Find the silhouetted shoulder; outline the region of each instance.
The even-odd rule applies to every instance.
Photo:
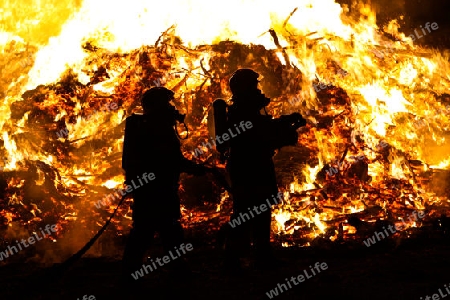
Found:
[[[131,115],[126,118],[126,122],[127,124],[130,123],[130,124],[134,123],[138,123],[143,121],[144,117],[144,115],[142,114],[133,114]]]

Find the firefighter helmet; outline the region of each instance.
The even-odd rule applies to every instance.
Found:
[[[232,93],[237,94],[244,92],[251,91],[257,89],[258,81],[259,74],[251,69],[247,69],[239,69],[233,73],[229,81],[229,85]]]
[[[166,107],[171,100],[174,99],[174,92],[164,87],[154,87],[143,93],[141,100],[141,104],[144,109],[145,110]]]

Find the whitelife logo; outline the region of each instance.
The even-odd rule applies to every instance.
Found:
[[[416,40],[416,36],[418,40],[419,39],[427,35],[427,34],[421,24],[420,27],[424,35],[419,35],[421,34],[417,32],[417,29],[414,30],[414,34],[409,35],[413,42],[414,41]],[[428,22],[425,25],[425,27],[428,31],[428,33],[431,33],[430,26],[431,28],[431,29],[435,30],[439,29],[439,27],[437,23],[435,22],[432,23]]]
[[[387,47],[384,49],[375,49],[371,50],[375,55],[376,57],[380,58],[389,57],[389,55],[395,54],[395,52],[393,48]],[[419,35],[421,34],[417,32],[417,29],[414,30],[414,34],[409,34],[411,35],[407,36],[411,38],[413,42],[423,37],[427,34],[422,26],[420,26],[422,31],[423,35]],[[430,22],[425,23],[425,27],[428,31],[428,33],[431,33],[430,26],[432,30],[436,30],[440,28],[436,22],[430,24]]]
[[[155,87],[159,87],[164,86],[167,82],[168,80],[172,80],[177,78],[175,74],[176,73],[169,73],[164,77],[168,78],[166,79],[163,77],[158,78],[155,80],[153,80],[153,83]]]
[[[21,67],[24,68],[30,66],[34,65],[33,64],[33,57],[31,54],[27,56],[23,62],[21,62]]]
[[[438,289],[439,293],[439,294],[436,293],[431,296],[431,297],[427,295],[424,297],[426,298],[420,297],[421,300],[439,300],[446,297],[446,296],[450,295],[450,291],[448,286],[446,285],[448,284],[444,284],[445,289],[449,294],[442,293],[442,292],[441,288]]]
[[[3,160],[4,165],[6,166],[8,163],[8,161],[5,157]],[[0,166],[0,171],[3,171],[5,167],[4,166]]]
[[[98,112],[107,112],[114,111],[118,109],[118,104],[114,102],[110,102],[112,103],[107,103],[102,106],[99,111],[95,110],[89,115],[88,115],[84,118],[87,122],[89,120],[94,116],[96,116]],[[69,132],[69,131],[66,126],[66,128],[62,129],[58,132],[56,134],[58,138],[63,138],[68,136]]]
[[[241,212],[238,217],[233,219],[234,220],[229,221],[230,227],[234,228],[237,226],[242,224],[241,221],[244,222],[247,220],[243,217],[246,217],[248,221],[249,220],[251,219],[249,215],[247,213],[243,213]],[[271,204],[268,197],[266,200],[267,205],[262,203],[259,207],[259,209],[262,211],[258,211],[258,210],[258,206],[254,206],[253,209],[258,215],[263,212],[265,211],[273,205],[277,205],[278,203],[277,199],[272,195],[274,202],[275,203]],[[280,192],[277,194],[277,198],[282,201],[283,199],[283,194],[284,193]],[[250,214],[253,219],[255,216],[252,211],[252,208],[248,208]]]
[[[81,300],[96,300],[95,296],[91,295],[89,297],[86,295],[85,294]],[[80,300],[78,297],[77,300]]]
[[[160,87],[166,83],[166,81],[162,78],[157,78],[157,79],[153,81],[153,82],[156,87]]]
[[[224,143],[224,142],[229,140],[231,134],[231,138],[235,137],[239,134],[241,133],[236,124],[234,124],[235,129],[237,133],[238,134],[233,134],[233,132],[231,128],[228,129],[229,135],[227,133],[223,133],[222,136],[216,135],[215,139],[211,137],[209,138],[211,139],[213,144],[211,146],[211,143],[207,142],[203,142],[202,145],[203,147],[207,147],[211,150],[215,145],[216,147],[216,141],[220,144]],[[250,129],[254,126],[253,125],[250,121],[246,121],[244,125],[244,121],[241,121],[239,125],[240,129],[241,128],[242,132],[246,132],[246,129]],[[194,156],[197,157],[203,154],[203,152],[198,146],[194,151]],[[222,137],[223,141],[220,138]]]
[[[179,249],[175,246],[175,251],[178,256],[174,256],[171,249],[169,252],[169,255],[167,255],[162,258],[163,263],[161,262],[161,258],[156,258],[156,261],[160,267],[161,267],[175,259],[179,258],[183,254],[180,254],[179,250],[184,254],[188,253],[186,251],[191,251],[193,250],[193,246],[190,242],[185,245],[184,243],[179,246]],[[151,265],[149,265],[143,264],[141,269],[138,270],[131,274],[132,277],[136,280],[144,276],[144,271],[146,273],[145,274],[149,274],[149,269],[151,273],[152,272],[158,268],[152,258],[151,261]]]
[[[29,237],[27,240],[23,239],[22,238],[20,242],[16,240],[16,246],[8,246],[6,250],[4,252],[0,252],[0,261],[9,257],[11,254],[11,257],[14,253],[18,253],[20,251],[16,248],[18,247],[21,251],[22,249],[21,243],[24,247],[24,248],[28,247],[31,244],[33,244],[37,241],[35,240],[39,241],[46,237],[46,235],[42,229],[43,228],[39,228],[42,234],[42,236],[40,239],[37,233],[34,233],[34,236]],[[56,232],[56,224],[52,225],[47,224],[44,230],[49,234],[47,235],[51,235],[51,232]],[[28,241],[29,244],[25,243]],[[13,254],[13,250],[15,251]],[[9,250],[10,255],[8,253]]]
[[[441,114],[449,114],[450,112],[450,105],[448,105],[443,109],[438,109],[435,114],[433,114],[431,118],[422,118],[418,120],[414,121],[413,125],[418,129],[422,129],[428,127],[433,123],[431,122],[439,122],[440,118],[442,117]]]
[[[286,284],[282,283],[282,284],[278,283],[277,287],[276,287],[268,292],[266,292],[266,295],[271,299],[280,294],[278,293],[284,293],[283,288],[287,291],[292,288],[291,282],[295,285],[297,285],[305,281],[305,276],[307,280],[308,279],[312,278],[314,276],[318,275],[321,271],[328,269],[328,265],[324,262],[319,264],[319,262],[315,262],[314,269],[312,266],[309,266],[311,271],[312,275],[308,274],[308,273],[307,269],[303,270],[304,275],[301,274],[296,277],[292,276],[290,280],[287,278],[285,278],[286,282]],[[317,274],[314,270],[315,269],[317,272]]]
[[[317,83],[313,83],[313,87],[316,93],[318,93],[322,90],[326,89],[327,88],[331,88],[332,86],[336,86],[336,83],[331,82],[327,84],[323,83],[324,82],[321,82]],[[299,103],[303,102],[304,99],[303,98],[299,96],[296,96],[288,100],[288,103],[292,105],[295,105]],[[348,72],[343,69],[339,69],[336,73],[336,74],[341,76],[342,78],[348,75]]]
[[[334,164],[332,165],[337,165],[337,168],[333,167],[330,167],[327,171],[326,169],[326,174],[331,177],[340,172],[338,171],[350,166],[352,165],[346,162],[347,161],[342,162],[335,160]],[[363,160],[365,156],[363,155],[355,157],[356,156],[351,156],[348,158],[353,159],[356,161],[359,160]]]
[[[144,185],[141,180],[140,176],[137,176],[137,179],[141,185],[136,185],[133,178],[131,182],[133,186],[129,185],[127,185],[125,189],[119,189],[114,193],[112,193],[104,197],[96,203],[95,204],[96,208],[101,208],[101,206],[105,206],[111,203],[116,199],[120,199],[124,196],[132,192],[133,190],[138,188]],[[155,174],[153,173],[143,173],[142,178],[145,182],[146,183],[155,179]],[[120,192],[121,196],[119,194]]]
[[[375,244],[378,241],[376,240],[381,241],[381,239],[384,239],[390,235],[384,225],[383,228],[383,232],[375,232],[375,233],[372,237],[366,238],[368,239],[362,242],[368,247]],[[412,214],[413,215],[415,220],[411,220],[412,215],[411,217],[408,213],[408,219],[412,222],[417,221],[425,216],[425,212],[420,211],[420,212],[413,211]],[[394,230],[394,226],[390,225],[388,227],[389,231],[393,234],[395,234],[397,230],[402,230],[402,225],[395,225],[395,229]],[[403,218],[400,218],[402,222],[405,226],[407,225],[404,220]],[[419,218],[416,217],[418,216]]]
[[[338,173],[339,171],[344,169],[347,167],[351,166],[352,165],[348,163],[344,161],[345,162],[341,162],[337,160],[336,159],[333,165],[337,165],[337,168],[331,166],[327,171],[326,169],[326,174],[331,177]],[[355,161],[362,160],[366,157],[363,155],[359,155],[361,156],[350,156],[349,158],[354,160]],[[381,149],[387,147],[388,145],[387,143],[382,141],[378,146],[377,144],[377,149]]]

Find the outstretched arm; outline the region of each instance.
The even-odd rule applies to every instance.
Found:
[[[271,116],[266,116],[262,115],[252,118],[251,122],[253,127],[238,137],[244,140],[255,149],[271,149],[271,151],[290,145],[295,145],[298,140],[298,134],[296,129],[306,124],[306,121],[302,118],[300,114],[297,113],[285,116],[273,120]]]
[[[282,147],[291,145],[292,146],[297,144],[298,140],[298,135],[297,130],[298,128],[306,125],[306,120],[298,113],[292,113],[294,114],[282,116],[279,118],[272,120],[273,139],[272,142],[274,149],[277,149]]]

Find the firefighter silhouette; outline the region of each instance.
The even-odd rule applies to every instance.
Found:
[[[125,174],[127,184],[145,177],[149,179],[137,188],[132,191],[133,195],[132,215],[133,223],[123,256],[123,279],[131,281],[131,273],[142,267],[143,257],[154,237],[155,231],[159,233],[165,252],[171,250],[183,243],[183,231],[179,220],[181,216],[178,192],[180,173],[184,172],[196,175],[204,175],[206,168],[185,158],[182,154],[175,126],[177,122],[184,122],[184,115],[181,115],[171,103],[174,98],[174,93],[170,90],[163,87],[154,87],[144,93],[141,99],[143,115],[134,114],[126,119],[122,164]],[[183,259],[179,258],[170,263],[171,267],[182,264]]]
[[[232,105],[227,107],[222,99],[214,101],[215,117],[215,129],[218,134],[236,129],[241,124],[248,124],[247,130],[238,133],[226,143],[218,147],[221,157],[227,159],[227,169],[230,176],[233,201],[233,214],[229,221],[240,220],[240,224],[236,223],[227,230],[229,234],[225,247],[225,268],[240,268],[240,257],[251,248],[251,242],[253,242],[256,267],[264,268],[275,266],[275,262],[270,243],[271,213],[271,205],[281,201],[282,194],[278,192],[273,157],[275,150],[288,145],[295,145],[298,140],[297,128],[306,125],[306,121],[300,114],[296,113],[276,118],[260,112],[270,103],[270,99],[265,96],[258,87],[258,80],[259,74],[250,69],[239,69],[230,77],[229,84],[232,94]],[[259,208],[264,204],[267,206],[265,211]]]

